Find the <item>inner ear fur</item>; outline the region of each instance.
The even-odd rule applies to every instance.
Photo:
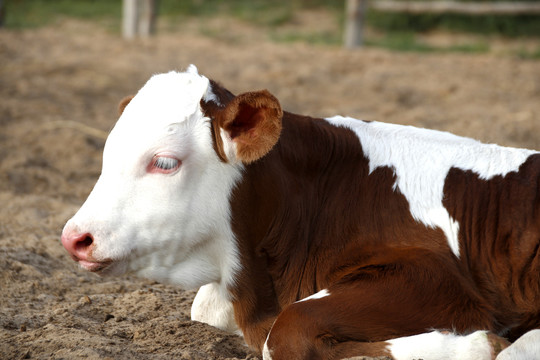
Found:
[[[281,133],[283,112],[278,100],[267,90],[256,91],[244,93],[237,96],[219,113],[218,120],[220,127],[224,129],[236,145],[237,158],[244,163],[250,163],[259,159],[268,153],[277,142]]]
[[[123,113],[125,108],[130,102],[133,99],[134,95],[130,95],[125,97],[120,101],[120,102],[118,106],[118,113],[119,117]]]

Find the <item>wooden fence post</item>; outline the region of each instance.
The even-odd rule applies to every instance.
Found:
[[[152,35],[155,31],[155,25],[157,13],[157,4],[158,0],[142,0],[142,2],[138,18],[139,22],[138,27],[138,32],[141,37],[148,37]]]
[[[124,38],[131,39],[136,37],[137,33],[138,14],[137,9],[137,0],[123,0],[123,12],[122,31]]]
[[[139,36],[146,37],[152,35],[155,29],[155,22],[157,14],[157,4],[158,0],[123,0],[123,14],[122,31],[124,38],[131,39]]]
[[[350,49],[362,46],[363,40],[363,34],[362,29],[367,0],[346,0],[346,11],[344,39],[344,43],[345,47]]]

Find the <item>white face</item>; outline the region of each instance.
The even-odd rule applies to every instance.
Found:
[[[171,73],[154,76],[128,104],[108,138],[104,149],[102,173],[89,197],[79,211],[65,226],[62,241],[74,259],[87,269],[105,275],[117,275],[128,271],[144,277],[164,281],[171,281],[186,288],[193,288],[231,276],[237,262],[237,254],[230,225],[229,197],[234,184],[240,178],[241,165],[221,162],[213,148],[209,119],[204,117],[200,107],[200,100],[207,95],[209,80],[196,73],[193,66],[185,73]],[[75,245],[73,239],[81,234],[89,234],[91,244],[80,241]]]

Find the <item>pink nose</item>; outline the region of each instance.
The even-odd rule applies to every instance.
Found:
[[[93,239],[92,235],[89,233],[77,233],[70,231],[64,231],[61,238],[62,243],[65,248],[75,261],[82,260],[89,260],[91,254]]]

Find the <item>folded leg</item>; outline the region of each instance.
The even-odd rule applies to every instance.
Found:
[[[535,359],[540,359],[540,329],[536,329],[528,332],[523,335],[519,338],[511,345],[501,352],[496,359],[499,360],[512,360]]]
[[[404,251],[398,256],[393,255],[391,259],[383,257],[370,261],[369,265],[356,266],[351,269],[343,270],[339,280],[320,293],[288,306],[277,318],[270,332],[265,345],[265,359],[338,359],[355,356],[393,356],[393,350],[400,349],[395,358],[418,358],[429,359],[421,353],[407,354],[403,346],[404,342],[386,340],[419,334],[424,337],[408,338],[408,342],[415,340],[419,344],[426,340],[426,355],[439,354],[434,358],[442,358],[435,340],[443,347],[451,345],[477,347],[479,353],[474,355],[474,359],[491,359],[494,351],[486,332],[473,333],[477,330],[493,330],[493,321],[489,307],[475,294],[470,285],[451,262],[438,259],[437,255],[420,251]],[[435,332],[428,334],[432,329],[445,329],[470,336],[463,337]],[[472,359],[466,356],[456,357],[451,355],[447,358],[462,359]],[[448,354],[458,354],[449,349]]]

